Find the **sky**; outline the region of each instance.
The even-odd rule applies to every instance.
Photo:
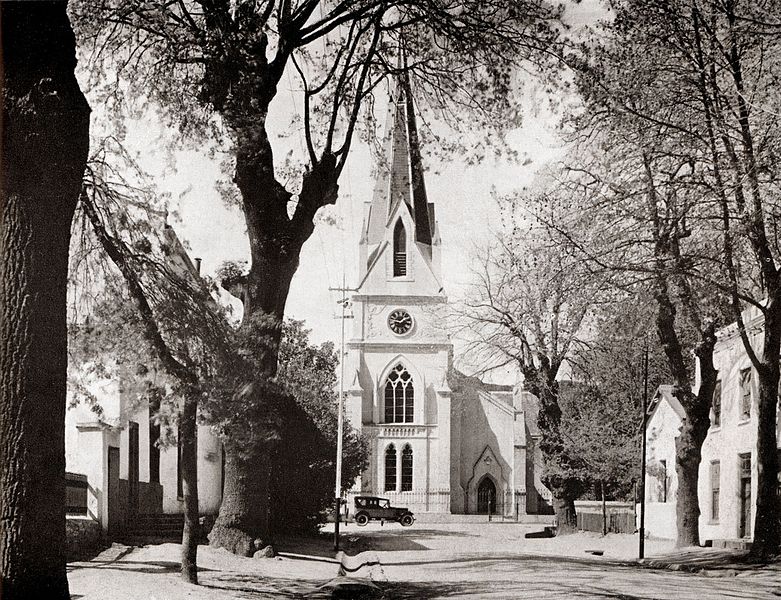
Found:
[[[523,102],[524,116],[522,127],[510,134],[509,143],[525,157],[515,164],[488,159],[471,167],[456,157],[443,165],[422,147],[429,201],[435,203],[442,241],[443,284],[451,302],[457,302],[464,294],[471,280],[471,267],[478,249],[485,246],[500,227],[498,198],[531,185],[538,171],[561,156],[563,149],[555,130],[555,116],[548,111],[546,99],[532,79],[527,78]],[[202,272],[211,276],[224,261],[249,259],[249,250],[243,217],[238,207],[227,207],[215,187],[215,182],[223,177],[218,160],[193,150],[175,152],[173,169],[161,141],[167,134],[152,120],[134,122],[128,129],[127,145],[138,150],[140,164],[153,178],[160,191],[170,193],[172,217],[170,221],[192,256],[202,259]],[[292,282],[287,307],[288,317],[305,320],[315,342],[330,340],[338,345],[340,326],[337,314],[339,293],[328,289],[341,285],[343,276],[349,288],[356,285],[357,253],[364,203],[370,200],[373,191],[372,160],[367,147],[355,143],[340,182],[340,195],[336,206],[324,209],[336,223],[321,222],[303,248],[299,268]],[[291,89],[293,78],[284,78],[268,121],[272,134],[286,130],[296,101]],[[599,0],[589,0],[568,7],[568,18],[574,25],[591,21],[600,14]],[[281,156],[289,148],[303,150],[301,135],[273,141],[276,156]],[[515,375],[503,370],[490,378],[510,383]],[[456,361],[468,366],[468,357],[462,356],[456,343]]]

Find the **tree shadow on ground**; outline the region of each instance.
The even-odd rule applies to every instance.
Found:
[[[123,560],[99,561],[92,561],[72,566],[68,565],[67,572],[71,572],[75,570],[90,569],[108,569],[124,571],[130,571],[142,573],[168,573],[179,572],[181,568],[181,563],[174,561],[155,561],[151,560],[137,561],[122,559]],[[211,571],[214,569],[205,568],[199,565],[198,568],[199,573]]]
[[[199,579],[201,587],[235,594],[235,598],[252,600],[264,598],[301,598],[324,599],[331,598],[330,590],[320,589],[321,582],[305,581],[282,577],[267,577],[258,575],[242,574],[230,572],[223,572]]]
[[[681,565],[681,570],[697,571],[704,570],[725,570],[750,571],[768,568],[781,570],[781,562],[757,561],[749,555],[749,551],[724,549],[694,548],[681,549],[668,553],[656,555],[647,558],[643,565],[653,567],[668,565]]]
[[[641,569],[636,564],[584,559],[522,555],[510,556],[488,556],[472,555],[441,561],[409,561],[384,564],[384,572],[390,581],[382,585],[388,598],[403,600],[457,597],[488,598],[552,598],[563,599],[600,598],[620,600],[648,600],[692,598],[716,598],[726,600],[750,600],[772,597],[771,590],[777,593],[778,583],[773,577],[764,582],[755,579],[750,587],[746,579],[734,577],[708,577],[691,573]],[[393,580],[397,573],[409,572],[417,564],[430,574],[426,581],[399,582]]]
[[[348,530],[342,530],[340,538],[340,549],[351,555],[367,551],[422,551],[431,549],[424,542],[429,539],[448,537],[455,538],[474,538],[476,535],[455,531],[444,531],[423,529],[377,530],[359,530],[352,528]],[[333,558],[335,554],[333,534],[321,534],[319,535],[281,538],[277,540],[276,547],[279,552]]]

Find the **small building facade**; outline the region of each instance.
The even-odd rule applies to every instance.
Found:
[[[739,335],[737,325],[733,324],[718,331],[713,361],[718,375],[711,411],[711,426],[702,448],[702,458],[699,471],[698,490],[700,506],[700,540],[752,539],[757,487],[757,411],[758,389],[756,375]],[[675,444],[685,412],[673,395],[671,386],[661,386],[657,391],[650,406],[647,428],[646,515],[646,528],[650,535],[669,538],[676,538],[675,503],[677,488],[677,476],[675,470]],[[743,314],[753,349],[760,351],[763,333],[761,313],[751,308]]]
[[[158,407],[151,406],[144,393],[145,381],[163,387],[166,383],[165,376],[152,370],[142,379],[127,366],[108,359],[100,377],[82,377],[82,383],[93,402],[83,402],[83,395],[69,385],[65,426],[66,470],[70,473],[86,477],[86,508],[80,498],[68,511],[83,513],[100,523],[104,532],[109,534],[120,533],[135,515],[177,514],[184,512],[179,454],[178,430],[166,431],[157,418]],[[223,454],[221,443],[208,426],[199,425],[198,432],[199,510],[202,515],[217,514],[222,497]],[[161,224],[173,267],[194,278],[199,274],[175,233],[168,225]],[[83,365],[69,364],[69,375],[74,376]]]
[[[537,447],[538,432],[526,422],[527,409],[535,413],[533,396],[507,386],[488,386],[453,369],[452,346],[446,327],[447,299],[442,282],[440,234],[434,204],[428,202],[409,87],[399,81],[389,104],[384,151],[385,167],[378,177],[372,200],[365,205],[362,236],[358,247],[359,281],[353,296],[354,327],[345,368],[346,413],[350,423],[369,439],[371,462],[354,486],[353,494],[382,495],[417,512],[454,513],[490,513],[516,516],[544,508],[547,492],[534,476],[536,460],[541,459]]]

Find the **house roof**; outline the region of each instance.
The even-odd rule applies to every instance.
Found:
[[[674,385],[660,385],[657,389],[652,398],[647,410],[647,421],[650,421],[653,416],[656,412],[659,406],[663,401],[667,402],[680,418],[685,418],[685,411],[680,403],[673,393],[674,389]]]

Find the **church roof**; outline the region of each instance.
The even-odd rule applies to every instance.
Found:
[[[395,82],[389,101],[383,153],[364,234],[367,244],[372,245],[382,242],[390,218],[400,203],[406,204],[415,223],[414,242],[430,246],[434,237],[434,205],[428,203],[413,101],[408,77],[400,76]]]

